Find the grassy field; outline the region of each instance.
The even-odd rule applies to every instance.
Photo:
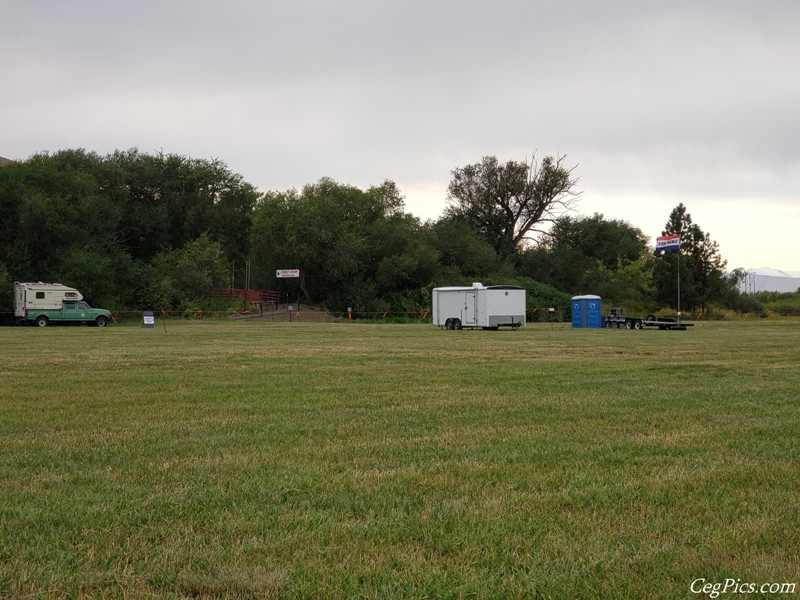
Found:
[[[515,332],[441,331],[429,325],[315,324],[238,321],[158,323],[154,331],[135,326],[0,328],[0,597],[21,598],[632,598],[708,598],[690,588],[731,578],[746,583],[800,582],[800,320],[700,324],[686,332],[569,329],[567,325],[536,325]]]

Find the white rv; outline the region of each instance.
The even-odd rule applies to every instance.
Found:
[[[444,287],[434,288],[432,294],[432,317],[434,325],[450,329],[474,328],[497,329],[503,325],[516,329],[526,324],[526,293],[524,288],[515,286],[503,285],[485,286],[480,283],[473,283],[471,287]]]
[[[16,322],[20,324],[29,323],[34,323],[42,328],[52,322],[68,322],[91,323],[103,328],[112,318],[109,310],[98,308],[93,308],[83,301],[83,296],[78,290],[58,283],[47,283],[41,282],[14,282],[14,313]]]

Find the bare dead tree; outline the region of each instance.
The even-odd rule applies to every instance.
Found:
[[[544,231],[543,227],[572,209],[582,193],[576,189],[579,179],[574,175],[577,165],[570,167],[565,166],[566,156],[546,157],[539,161],[534,154],[530,161],[512,161],[502,164],[493,156],[484,157],[481,162],[456,169],[452,173],[453,177],[448,189],[448,214],[464,218],[471,226],[489,239],[501,256],[507,256],[514,252],[523,241]]]

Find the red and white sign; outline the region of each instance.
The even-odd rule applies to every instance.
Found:
[[[300,269],[279,269],[276,273],[276,278],[298,278],[300,275]]]

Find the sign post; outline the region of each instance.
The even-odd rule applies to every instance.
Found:
[[[276,272],[276,278],[282,279],[289,278],[300,278],[300,269],[296,268],[291,269],[278,269]],[[291,323],[291,307],[289,307],[289,319]],[[299,304],[299,296],[298,298],[298,306]]]

